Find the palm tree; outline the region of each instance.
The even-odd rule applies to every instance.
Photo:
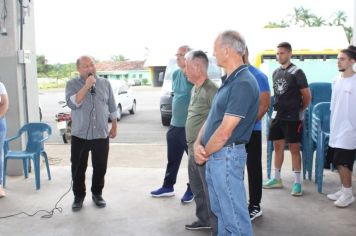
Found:
[[[312,22],[312,19],[316,17],[314,14],[310,13],[310,11],[311,10],[307,9],[302,8],[301,14],[300,18],[303,23],[304,28],[306,26],[310,26],[312,25],[311,20]]]
[[[293,20],[295,25],[299,25],[299,24],[301,20],[300,18],[302,10],[303,10],[303,7],[296,7],[292,10],[294,10],[294,14],[291,16],[292,18],[291,22],[292,21],[293,23]]]
[[[334,13],[332,17],[331,22],[326,23],[325,19],[317,16],[311,13],[309,9],[305,9],[303,6],[293,8],[294,11],[292,15],[288,15],[287,21],[283,19],[281,22],[267,22],[269,23],[263,27],[266,28],[280,28],[289,27],[290,25],[294,25],[302,27],[308,27],[312,26],[317,27],[322,26],[327,24],[331,26],[343,26],[347,37],[349,41],[352,39],[353,34],[352,27],[345,26],[347,19],[347,14],[343,11],[338,11]]]
[[[324,19],[321,17],[314,16],[311,21],[311,26],[315,26],[317,27],[321,26],[326,25],[326,23],[325,19]]]
[[[341,26],[339,25],[343,26],[346,23],[347,19],[346,13],[343,11],[338,11],[334,13],[333,16],[334,17],[332,21],[332,25]]]
[[[292,21],[294,21],[294,24],[300,26],[304,27],[307,26],[311,26],[311,19],[315,17],[315,15],[311,13],[310,14],[310,9],[306,9],[303,7],[297,7],[299,8],[294,8],[294,15],[292,15]]]
[[[348,40],[350,43],[353,37],[353,31],[352,27],[349,27],[343,26]]]
[[[345,26],[345,24],[347,20],[347,16],[345,12],[343,11],[338,11],[334,13],[333,16],[334,17],[330,25],[341,26],[344,28],[346,35],[350,43],[353,36],[352,27],[349,27]]]

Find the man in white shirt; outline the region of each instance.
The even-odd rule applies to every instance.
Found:
[[[342,75],[333,83],[331,105],[330,129],[329,150],[328,155],[331,157],[333,164],[337,169],[340,176],[342,186],[337,192],[327,195],[327,198],[334,201],[334,205],[338,207],[347,207],[355,201],[352,191],[352,172],[356,154],[356,75],[355,71],[356,59],[356,46],[349,46],[347,49],[341,50],[338,56],[338,68]]]

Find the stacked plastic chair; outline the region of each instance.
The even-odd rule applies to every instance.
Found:
[[[22,160],[23,164],[23,169],[25,178],[28,178],[29,166],[29,161],[32,160],[33,162],[33,167],[35,174],[36,185],[36,189],[40,189],[40,157],[43,156],[45,161],[48,177],[49,180],[51,180],[51,176],[49,166],[47,154],[44,150],[44,141],[48,139],[51,134],[51,128],[48,124],[42,123],[29,123],[20,128],[20,129],[14,137],[9,138],[5,140],[4,147],[4,160],[3,183],[4,188],[6,184],[7,160],[12,159]],[[19,139],[23,136],[21,135],[26,135],[27,139],[26,150],[10,150],[10,146],[9,143],[14,140]]]
[[[271,96],[270,101],[270,105],[265,117],[266,117],[266,131],[267,149],[267,178],[270,179],[271,177],[271,172],[272,158],[272,154],[274,149],[273,144],[273,142],[268,140],[269,132],[271,121],[271,116],[273,111],[274,97],[275,96]]]
[[[330,128],[330,102],[322,102],[314,106],[312,114],[312,122],[311,135],[314,146],[316,146],[316,150],[315,173],[315,181],[317,185],[318,192],[320,193],[322,192],[323,174],[324,166],[324,162],[327,150],[329,140]]]
[[[302,145],[303,170],[303,176],[305,180],[306,176],[306,173],[308,173],[308,179],[310,180],[312,179],[313,159],[313,153],[316,149],[315,143],[313,143],[311,134],[312,124],[312,113],[314,106],[321,102],[331,102],[331,83],[318,82],[316,83],[312,83],[309,85],[311,92],[312,98],[310,103],[307,109],[306,109],[303,126]]]

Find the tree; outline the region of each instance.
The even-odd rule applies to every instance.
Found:
[[[344,28],[348,41],[350,42],[353,36],[353,32],[351,27],[346,26],[347,17],[344,11],[338,11],[333,14],[331,22],[327,23],[324,18],[315,15],[311,13],[309,9],[305,9],[304,7],[295,7],[293,10],[293,14],[288,16],[292,19],[289,20],[287,19],[286,20],[282,19],[280,23],[272,22],[267,22],[269,23],[263,27],[266,28],[283,28],[291,26],[290,25],[294,25],[302,27],[317,27],[325,25],[336,26],[341,26]]]
[[[67,64],[58,64],[58,69],[57,67],[58,72],[57,73],[57,77],[60,79],[67,78],[71,78],[75,72],[76,71],[76,67],[75,63],[71,63]]]
[[[292,21],[294,21],[294,24],[302,27],[309,26],[313,25],[312,24],[313,19],[316,17],[314,14],[310,13],[310,10],[303,7],[297,7],[299,8],[294,8],[294,15],[292,15]]]
[[[294,15],[292,15],[292,22],[293,20],[295,25],[299,25],[300,21],[301,23],[301,18],[302,12],[304,8],[302,7],[296,8],[296,7],[292,10],[294,10]]]
[[[315,26],[317,27],[321,26],[326,25],[326,23],[325,19],[324,19],[321,17],[314,16],[312,19],[311,24],[311,26]]]
[[[347,38],[350,43],[353,37],[353,29],[350,25],[349,27],[343,26],[346,33]]]
[[[41,77],[48,77],[48,75],[53,68],[53,66],[49,64],[47,64],[47,60],[44,55],[38,55],[36,59],[37,63],[37,72],[40,78]]]
[[[125,57],[125,56],[121,54],[117,54],[119,55],[112,55],[111,58],[112,61],[117,61],[115,62],[120,61],[126,61],[130,59],[126,58]]]
[[[347,37],[350,43],[353,36],[353,32],[352,27],[349,26],[349,27],[345,25],[347,20],[347,16],[345,12],[343,11],[338,11],[333,14],[333,16],[332,20],[329,24],[331,25],[342,26],[344,29]]]
[[[70,78],[74,75],[76,71],[76,67],[75,63],[63,64],[59,64],[59,63],[54,65],[52,64],[48,64],[47,60],[44,55],[38,55],[36,59],[37,59],[37,69],[38,77],[40,78],[47,77],[52,78],[56,78],[57,80],[66,78]]]
[[[345,22],[346,24],[347,18],[346,13],[343,11],[338,11],[333,14],[333,19],[331,23],[333,25],[340,26],[344,26]]]
[[[269,22],[268,24],[263,27],[265,28],[285,28],[290,26],[289,23],[283,20],[279,23],[273,22]]]

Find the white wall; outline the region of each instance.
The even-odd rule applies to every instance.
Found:
[[[37,70],[35,48],[33,9],[34,0],[31,1],[30,6],[30,14],[26,18],[24,26],[23,48],[29,50],[31,63],[23,65],[19,63],[17,54],[20,48],[20,8],[18,0],[5,0],[8,13],[5,24],[7,35],[0,35],[0,80],[6,86],[9,98],[9,110],[6,116],[8,128],[7,136],[13,136],[21,126],[30,121],[39,121],[38,103]],[[15,162],[9,163],[8,173],[11,175],[22,175],[22,164]],[[20,147],[24,143],[18,142],[16,146]],[[0,7],[2,9],[3,0]],[[27,105],[25,103],[27,99]]]

